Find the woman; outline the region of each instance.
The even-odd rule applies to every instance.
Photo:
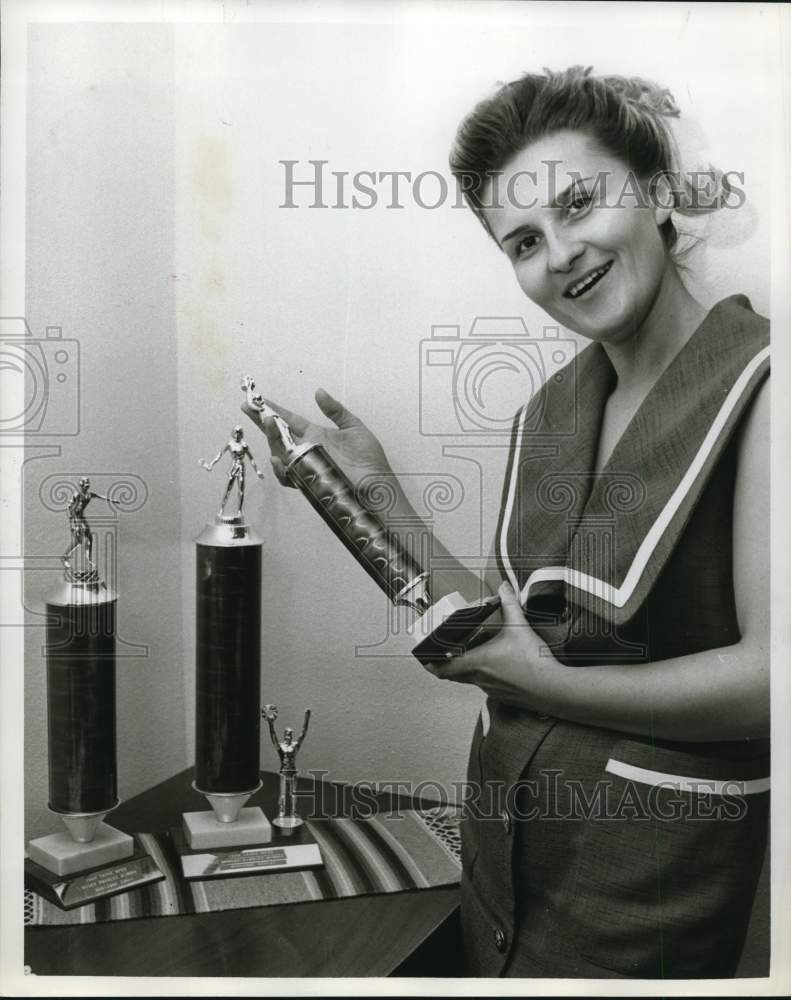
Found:
[[[742,950],[765,847],[768,817],[768,324],[738,295],[705,309],[681,280],[673,255],[677,235],[673,220],[685,193],[666,119],[678,113],[669,94],[647,81],[596,77],[578,67],[562,73],[524,76],[476,108],[460,127],[450,163],[472,208],[507,257],[525,294],[557,322],[593,341],[575,362],[553,375],[516,417],[489,584],[501,594],[503,625],[488,643],[428,669],[439,679],[478,685],[488,697],[473,739],[468,770],[474,793],[463,835],[462,912],[468,972],[483,976],[718,977],[734,975]],[[324,430],[282,409],[297,434],[327,443],[352,479],[391,474],[380,444],[357,418],[320,390],[316,402],[337,427]],[[285,483],[274,428],[265,420],[275,470]],[[396,514],[413,513],[402,493]]]

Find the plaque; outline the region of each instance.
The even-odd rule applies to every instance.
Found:
[[[180,857],[182,873],[186,881],[247,876],[320,867],[324,864],[318,844],[306,824],[289,831],[275,830],[271,844],[242,846],[228,849],[220,848],[208,848],[191,851],[180,828],[171,829],[171,838]]]
[[[130,891],[141,886],[163,880],[165,876],[139,843],[135,839],[132,855],[123,861],[84,870],[68,876],[58,875],[28,858],[25,862],[25,887],[65,910],[72,909],[98,900]]]

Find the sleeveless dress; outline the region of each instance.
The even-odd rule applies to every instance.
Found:
[[[534,714],[490,699],[477,725],[470,754],[468,780],[473,790],[463,823],[462,921],[468,974],[480,976],[516,976],[681,978],[734,976],[742,951],[767,840],[769,803],[769,748],[767,739],[679,743],[596,728]],[[769,326],[741,295],[718,302],[657,381],[599,473],[592,473],[604,406],[616,376],[602,346],[594,343],[551,379],[515,419],[496,545],[501,576],[513,583],[529,621],[560,662],[570,666],[648,663],[731,645],[739,641],[732,571],[732,518],[739,427],[769,370]]]

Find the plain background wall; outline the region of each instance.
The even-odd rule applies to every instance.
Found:
[[[208,477],[197,461],[215,455],[238,420],[267,480],[249,477],[246,510],[264,540],[263,699],[280,705],[282,723],[297,725],[306,706],[315,712],[300,766],[327,770],[335,780],[435,780],[445,789],[463,777],[469,732],[482,697],[476,690],[439,683],[403,653],[383,597],[297,493],[280,489],[269,471],[265,441],[239,413],[239,375],[251,371],[261,390],[294,409],[317,416],[312,391],[321,384],[364,418],[379,435],[420,511],[432,482],[449,481],[453,496],[434,504],[433,521],[443,541],[472,565],[479,565],[490,544],[505,457],[501,438],[472,449],[469,438],[420,434],[420,343],[436,324],[458,324],[465,333],[476,316],[523,316],[533,334],[550,321],[522,296],[505,261],[467,210],[420,208],[407,196],[402,210],[386,209],[384,196],[372,210],[284,209],[284,159],[298,160],[301,178],[310,159],[328,159],[327,171],[447,171],[447,152],[458,121],[493,85],[529,69],[593,63],[597,72],[638,73],[669,85],[690,121],[679,135],[694,167],[712,163],[745,173],[746,206],[693,224],[708,245],[691,259],[691,279],[706,304],[741,290],[763,314],[768,311],[768,216],[766,39],[757,16],[676,8],[601,25],[588,10],[572,25],[549,24],[543,7],[515,14],[516,26],[294,25],[49,25],[32,29],[29,50],[28,315],[36,333],[54,322],[81,341],[84,427],[59,458],[30,463],[25,482],[27,545],[37,554],[58,553],[65,545],[65,518],[41,509],[37,484],[52,472],[118,469],[141,476],[150,491],[145,506],[119,522],[120,581],[130,639],[149,644],[151,654],[119,668],[119,755],[122,795],[129,796],[191,762],[193,739],[194,538],[213,513],[223,490],[225,461]],[[39,643],[27,642],[27,799],[29,834],[47,828],[43,669]],[[451,385],[432,396],[431,420],[448,420]],[[501,390],[514,408],[526,389],[505,373]],[[29,604],[45,590],[43,574],[31,574]],[[268,740],[262,748],[262,765],[275,768]]]
[[[186,738],[183,717],[183,634],[179,543],[182,532],[175,394],[177,359],[174,304],[170,283],[174,238],[173,127],[173,34],[168,26],[57,26],[32,26],[29,35],[27,224],[27,317],[34,336],[44,338],[47,325],[61,326],[63,338],[79,340],[81,432],[75,437],[40,438],[61,448],[61,455],[35,458],[37,437],[28,436],[24,484],[24,534],[27,558],[41,567],[26,573],[26,816],[29,836],[51,831],[55,819],[47,813],[46,685],[41,611],[44,599],[62,576],[58,558],[69,542],[68,522],[48,487],[50,475],[73,485],[87,473],[100,494],[127,480],[139,497],[114,523],[104,502],[94,499],[86,514],[94,530],[117,537],[118,555],[109,573],[99,545],[96,558],[119,591],[117,693],[119,795],[125,799],[184,767]],[[59,368],[51,357],[51,375]]]

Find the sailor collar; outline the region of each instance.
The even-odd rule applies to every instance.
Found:
[[[560,596],[620,624],[632,617],[650,591],[679,538],[717,462],[769,369],[769,322],[754,313],[747,297],[736,294],[716,304],[653,386],[628,425],[601,471],[592,473],[606,400],[615,384],[615,372],[601,344],[592,344],[548,382],[516,415],[496,542],[498,564],[503,578],[510,580],[525,607],[538,596]]]

